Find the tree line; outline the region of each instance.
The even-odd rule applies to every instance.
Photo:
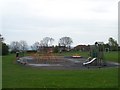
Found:
[[[0,33],[0,39],[1,45],[0,43],[0,48],[2,52],[0,52],[2,56],[3,55],[7,55],[9,52],[9,51],[13,53],[17,52],[18,51],[24,52],[28,50],[28,45],[26,41],[24,40],[17,41],[13,41],[9,44],[11,45],[7,45],[4,41],[4,39]],[[41,47],[53,47],[53,45],[54,39],[50,37],[46,37],[41,40],[34,43],[31,47],[32,50],[38,50],[40,46]],[[54,49],[56,53],[58,50],[58,46],[59,46],[64,47],[70,49],[71,45],[73,42],[72,38],[68,37],[61,37],[58,42],[58,45],[55,46]],[[111,37],[108,39],[108,43],[104,44],[104,48],[107,48],[111,51],[117,51],[119,46],[116,40]]]
[[[111,37],[108,39],[108,43],[104,44],[104,50],[107,51],[118,51],[119,49],[119,45],[116,40]]]
[[[17,42],[19,41],[12,41],[9,46],[11,52],[13,52],[13,53],[17,51],[20,51],[24,52],[28,50],[28,45],[26,41],[22,40],[21,41]],[[53,47],[53,45],[54,39],[50,37],[46,37],[41,40],[34,43],[31,47],[32,50],[39,50],[40,47]],[[73,43],[72,38],[68,37],[63,37],[59,39],[58,45],[68,48],[70,47],[72,43]]]

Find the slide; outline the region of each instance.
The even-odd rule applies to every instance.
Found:
[[[93,62],[97,60],[98,59],[94,58],[93,59],[87,62],[83,63],[83,65],[87,65],[92,63]]]

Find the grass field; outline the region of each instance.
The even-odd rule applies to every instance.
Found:
[[[3,57],[2,63],[3,67],[2,71],[3,70],[2,74],[3,76],[2,81],[3,79],[2,84],[3,88],[113,88],[118,87],[118,68],[107,68],[95,69],[77,70],[49,70],[37,68],[28,67],[17,64],[14,63],[15,57],[15,55],[14,54],[10,54],[12,55],[4,56]],[[70,55],[70,53],[67,53],[63,55]],[[86,53],[82,53],[81,55],[87,55]],[[71,52],[71,56],[73,53],[74,52]]]
[[[106,60],[118,62],[118,53],[120,53],[120,52],[114,52],[116,51],[112,52],[105,52],[104,55],[105,53],[105,58]]]

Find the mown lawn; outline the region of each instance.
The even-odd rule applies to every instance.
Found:
[[[108,68],[94,69],[76,70],[51,70],[36,68],[28,67],[17,64],[14,63],[15,57],[15,55],[11,54],[13,55],[3,56],[2,65],[3,68],[1,69],[3,70],[2,75],[2,84],[3,88],[114,88],[118,87],[118,69],[116,68]]]
[[[120,53],[120,52],[114,51],[112,52],[104,52],[104,54],[105,58],[103,59],[111,61],[118,62],[118,53]]]

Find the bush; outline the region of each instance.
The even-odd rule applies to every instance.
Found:
[[[53,51],[54,53],[58,53],[59,51],[59,47],[57,46],[55,46]]]
[[[9,49],[8,46],[4,43],[2,43],[2,55],[8,55],[9,51],[7,50]]]

